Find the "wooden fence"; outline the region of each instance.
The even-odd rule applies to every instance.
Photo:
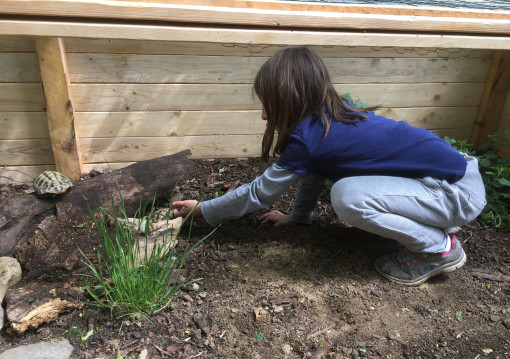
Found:
[[[383,15],[380,7],[357,7],[366,10],[364,14],[349,12],[351,8],[335,5],[241,1],[201,2],[201,7],[186,1],[154,1],[140,4],[140,10],[134,9],[131,2],[2,0],[0,6],[0,182],[29,182],[44,169],[57,169],[75,179],[97,166],[119,168],[134,162],[174,153],[189,148],[195,158],[258,157],[265,124],[260,118],[260,103],[252,91],[252,83],[259,68],[274,52],[286,46],[309,45],[323,57],[338,92],[371,105],[381,105],[380,114],[433,130],[437,135],[469,140],[478,146],[486,141],[487,135],[497,131],[510,139],[510,13],[480,12],[428,9],[387,8]],[[366,30],[357,32],[362,20]],[[347,26],[357,17],[356,25]]]

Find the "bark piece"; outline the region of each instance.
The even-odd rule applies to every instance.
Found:
[[[64,282],[56,282],[50,283],[38,281],[34,281],[23,285],[10,288],[7,293],[6,297],[7,307],[6,311],[8,320],[13,329],[18,333],[22,333],[29,329],[34,329],[40,326],[41,324],[50,322],[58,318],[58,314],[77,308],[83,308],[83,303],[79,301],[84,291]]]

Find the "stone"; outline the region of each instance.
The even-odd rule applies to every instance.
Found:
[[[9,288],[15,284],[20,280],[22,276],[22,272],[21,267],[19,263],[15,258],[7,257],[0,257],[0,304],[4,303],[4,298],[6,293]],[[2,305],[0,305],[0,330],[2,329],[5,322],[5,313],[4,309]]]
[[[0,355],[0,359],[18,359],[22,358],[39,359],[66,359],[70,358],[74,348],[67,340],[63,340],[56,342],[46,341],[34,344],[27,345],[7,350]]]

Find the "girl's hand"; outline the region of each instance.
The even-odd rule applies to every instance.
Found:
[[[197,200],[186,200],[184,201],[176,201],[172,203],[173,210],[172,211],[174,218],[181,217],[185,217],[191,212],[193,212],[193,217],[197,218],[202,216],[200,205]]]
[[[265,214],[258,218],[263,221],[261,222],[264,223],[270,222],[274,223],[275,228],[276,227],[290,226],[294,225],[294,223],[290,218],[290,216],[281,212],[277,210],[275,210]]]

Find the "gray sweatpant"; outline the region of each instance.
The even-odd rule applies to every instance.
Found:
[[[486,205],[485,190],[476,158],[468,157],[466,172],[462,179],[453,184],[429,177],[418,179],[384,176],[364,176],[344,178],[336,182],[331,189],[331,199],[333,208],[340,219],[353,226],[384,237],[394,239],[412,251],[433,253],[443,252],[447,245],[447,232],[449,228],[465,225],[476,218]]]

